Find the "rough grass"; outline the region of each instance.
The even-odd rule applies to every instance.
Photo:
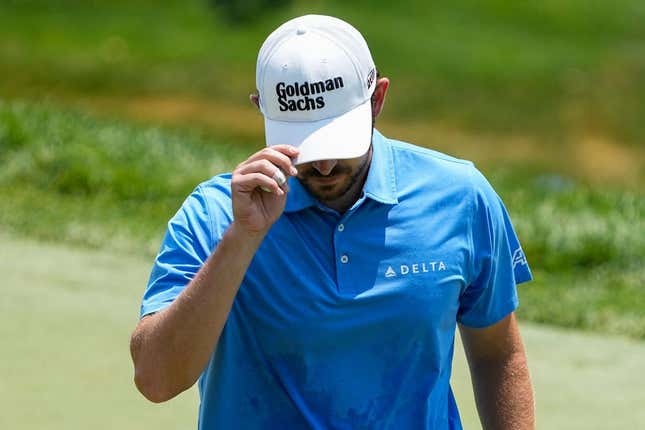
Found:
[[[157,249],[166,222],[197,183],[214,174],[227,171],[253,151],[253,147],[189,131],[129,125],[120,121],[99,120],[78,113],[24,103],[0,103],[0,226],[16,233],[47,240],[71,242],[82,245],[151,254]],[[508,207],[536,277],[534,282],[520,289],[522,305],[519,312],[522,317],[538,322],[624,334],[645,339],[645,291],[645,269],[641,263],[645,251],[645,200],[642,194],[614,188],[592,187],[565,177],[506,167],[486,171]]]
[[[46,239],[68,241],[98,247],[142,248],[149,252],[158,246],[157,240],[167,221],[190,191],[200,182],[216,173],[228,170],[246,147],[223,141],[214,142],[199,134],[186,131],[178,132],[153,127],[139,128],[122,123],[95,120],[75,112],[63,112],[50,108],[35,108],[28,103],[0,103],[0,191],[3,196],[4,208],[0,213],[0,222],[19,232]]]
[[[559,176],[538,176],[527,181],[517,180],[518,172],[493,175],[493,180],[510,210],[535,276],[535,281],[521,289],[522,304],[519,313],[522,317],[538,322],[627,334],[645,340],[645,295],[642,288],[645,283],[645,269],[642,262],[645,251],[645,199],[642,193],[580,184]]]

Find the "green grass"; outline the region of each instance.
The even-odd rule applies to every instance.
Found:
[[[39,108],[23,103],[4,103],[0,102],[0,191],[4,202],[0,217],[0,225],[6,225],[18,232],[45,239],[67,241],[98,247],[134,247],[141,251],[150,252],[158,247],[158,239],[169,217],[173,215],[183,200],[198,183],[214,174],[231,168],[240,158],[241,151],[251,152],[245,146],[224,141],[214,142],[196,133],[129,126],[120,122],[99,121],[74,112],[61,112],[52,108]]]
[[[594,185],[586,185],[562,176],[541,174],[525,177],[522,171],[498,169],[491,174],[493,183],[508,207],[534,273],[535,281],[521,288],[521,306],[518,315],[536,322],[626,334],[645,340],[645,295],[642,288],[645,283],[645,269],[642,264],[645,253],[645,196],[641,193]]]
[[[193,389],[163,407],[149,403],[137,392],[133,382],[132,366],[129,360],[129,336],[138,319],[138,305],[149,270],[149,262],[136,255],[119,255],[16,240],[2,233],[0,237],[0,267],[3,272],[0,335],[3,340],[3,364],[0,368],[0,400],[3,404],[3,412],[0,416],[0,428],[21,430],[36,429],[140,429],[144,428],[175,429],[196,428],[197,392]]]
[[[0,226],[14,233],[44,240],[74,243],[79,245],[152,255],[158,247],[166,223],[196,184],[216,173],[228,171],[256,148],[252,144],[244,145],[187,130],[130,125],[121,121],[95,119],[75,112],[26,103],[0,102]],[[545,174],[525,168],[505,167],[485,170],[508,207],[536,277],[535,281],[520,289],[520,316],[536,322],[624,334],[645,340],[645,291],[645,269],[641,263],[645,251],[645,198],[637,192],[580,183],[565,177]]]
[[[124,1],[16,0],[4,2],[0,16],[0,74],[11,78],[0,82],[0,94],[13,97],[71,96],[81,98],[103,95],[127,98],[148,94],[171,95],[181,94],[240,105],[246,103],[245,95],[255,87],[254,70],[258,48],[268,33],[287,17],[313,12],[337,15],[354,23],[366,35],[379,68],[394,81],[388,108],[393,118],[446,124],[480,133],[528,134],[558,140],[585,132],[635,144],[644,142],[645,59],[642,46],[645,39],[645,5],[638,0],[595,1],[574,0],[513,3],[496,0],[423,1],[405,0],[401,2],[320,0],[314,2],[300,0],[262,15],[244,26],[230,26],[209,5],[209,0]]]
[[[198,399],[194,388],[167,403],[156,405],[147,402],[134,388],[128,346],[129,336],[137,321],[139,305],[152,259],[135,254],[108,252],[15,238],[0,232],[0,269],[3,273],[0,336],[3,340],[3,364],[0,368],[0,400],[3,406],[0,428],[18,430],[40,428],[51,430],[93,429],[100,430],[153,428],[160,430],[195,428]],[[522,328],[536,393],[538,428],[550,429],[587,430],[614,428],[642,428],[645,424],[642,360],[645,355],[645,344],[620,338],[576,333],[523,323]],[[479,429],[462,349],[457,345],[452,382],[466,429]]]
[[[520,327],[525,345],[535,396],[537,429],[570,430],[603,430],[617,428],[642,428],[645,424],[645,412],[640,406],[645,399],[645,394],[641,388],[645,381],[639,369],[645,356],[644,342],[627,341],[619,336],[609,337],[551,328],[520,321]],[[481,429],[474,411],[474,401],[461,344],[457,340],[451,382],[460,408],[465,429]]]

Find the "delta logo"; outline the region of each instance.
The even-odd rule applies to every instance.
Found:
[[[323,81],[307,82],[302,83],[296,82],[289,84],[280,81],[276,86],[276,93],[280,111],[284,112],[289,111],[307,111],[325,108],[325,100],[323,95],[318,95],[337,90],[344,87],[343,77],[338,76]]]
[[[521,247],[520,247],[515,250],[513,254],[512,261],[513,269],[515,269],[517,265],[528,265],[528,263],[525,255]]]
[[[444,262],[439,260],[440,261],[433,261],[414,263],[395,265],[389,265],[385,272],[385,277],[390,278],[420,274],[425,273],[438,272],[447,270]]]

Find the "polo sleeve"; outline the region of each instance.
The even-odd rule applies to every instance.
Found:
[[[204,193],[200,185],[184,202],[179,210],[168,223],[165,235],[153,265],[145,293],[141,304],[140,317],[159,311],[170,305],[192,279],[210,254],[214,246],[212,227],[212,222]]]
[[[481,173],[475,171],[474,175],[472,223],[470,231],[471,235],[471,269],[469,285],[461,293],[458,319],[460,323],[470,327],[484,327],[494,324],[515,310],[519,304],[516,285],[533,279],[530,270],[506,209],[501,200]]]

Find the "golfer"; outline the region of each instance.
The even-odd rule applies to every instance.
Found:
[[[484,429],[533,429],[533,398],[526,358],[514,315],[518,302],[516,285],[532,277],[504,206],[485,178],[469,162],[383,136],[374,126],[384,104],[390,80],[379,76],[365,40],[353,26],[333,17],[308,15],[285,22],[266,39],[258,54],[256,74],[257,94],[250,96],[264,116],[266,147],[242,162],[231,174],[218,175],[198,186],[170,221],[142,301],[141,319],[130,340],[136,386],[153,403],[171,399],[197,382],[200,390],[199,429],[462,429],[450,382],[456,328],[460,329],[471,372],[479,415]]]

